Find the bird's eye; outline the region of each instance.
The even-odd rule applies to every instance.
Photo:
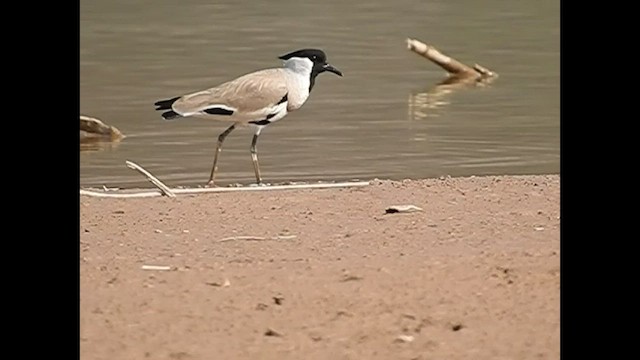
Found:
[[[312,58],[313,60],[317,60],[317,56],[315,55],[313,55]]]

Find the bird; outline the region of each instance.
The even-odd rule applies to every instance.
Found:
[[[316,77],[323,72],[330,72],[342,77],[343,73],[327,62],[327,57],[324,50],[308,48],[294,51],[278,57],[283,61],[282,67],[264,69],[246,74],[211,88],[155,102],[156,110],[163,111],[161,115],[165,120],[193,117],[233,123],[226,130],[219,134],[211,171],[206,187],[214,187],[218,159],[225,138],[235,129],[240,126],[251,126],[254,131],[250,151],[257,184],[263,186],[256,145],[259,135],[265,127],[283,118],[289,113],[298,109],[306,102],[315,84]]]

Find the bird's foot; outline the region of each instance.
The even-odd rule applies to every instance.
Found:
[[[205,188],[212,188],[217,187],[214,182],[215,181],[211,180],[205,185]]]

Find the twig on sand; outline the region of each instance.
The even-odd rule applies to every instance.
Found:
[[[149,270],[166,271],[171,270],[171,267],[169,266],[148,265],[147,265],[142,265],[141,268],[143,270]]]
[[[277,185],[246,187],[226,187],[204,188],[197,188],[175,189],[170,190],[174,194],[194,194],[209,193],[232,192],[258,191],[281,190],[308,189],[346,188],[353,187],[361,187],[370,185],[369,181],[361,181],[357,182],[326,183],[308,184]],[[155,190],[145,190],[140,192],[130,193],[115,193],[115,190],[108,193],[83,189],[80,189],[80,195],[99,197],[122,198],[131,198],[154,197],[161,196],[164,194]]]
[[[97,197],[128,198],[154,197],[163,195],[174,198],[178,194],[193,194],[223,192],[254,191],[281,190],[304,189],[346,188],[351,187],[360,187],[369,185],[369,181],[358,181],[335,183],[297,184],[237,187],[193,188],[183,188],[171,189],[154,176],[140,166],[128,160],[126,162],[127,167],[136,170],[141,173],[153,184],[158,188],[160,192],[151,189],[138,192],[128,192],[124,189],[124,193],[113,193],[113,190],[120,190],[122,189],[108,189],[104,186],[105,192],[93,191],[93,190],[80,189],[80,195]],[[106,193],[107,189],[110,193]]]
[[[127,160],[126,163],[127,167],[138,171],[142,174],[147,177],[148,180],[158,188],[159,188],[162,193],[167,196],[172,198],[176,197],[172,190],[159,180],[147,171],[140,166],[132,162]]]
[[[279,235],[277,236],[268,237],[252,236],[236,236],[224,238],[218,241],[219,242],[225,242],[241,240],[248,241],[254,241],[277,240],[286,240],[296,238],[296,235]]]
[[[264,237],[254,236],[233,236],[235,237],[230,237],[224,238],[218,241],[219,242],[224,242],[240,240],[251,241],[261,241],[266,240],[268,239]]]
[[[162,193],[154,190],[147,191],[134,193],[124,193],[120,194],[109,192],[109,193],[80,189],[80,195],[90,196],[91,197],[114,198],[142,198],[162,196]]]

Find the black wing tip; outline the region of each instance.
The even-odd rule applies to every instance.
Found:
[[[182,116],[175,112],[171,110],[169,111],[163,112],[161,116],[166,120],[171,120],[182,117]]]
[[[169,99],[161,100],[160,100],[154,103],[154,105],[158,107],[154,110],[170,110],[173,103],[182,97],[180,96]]]

